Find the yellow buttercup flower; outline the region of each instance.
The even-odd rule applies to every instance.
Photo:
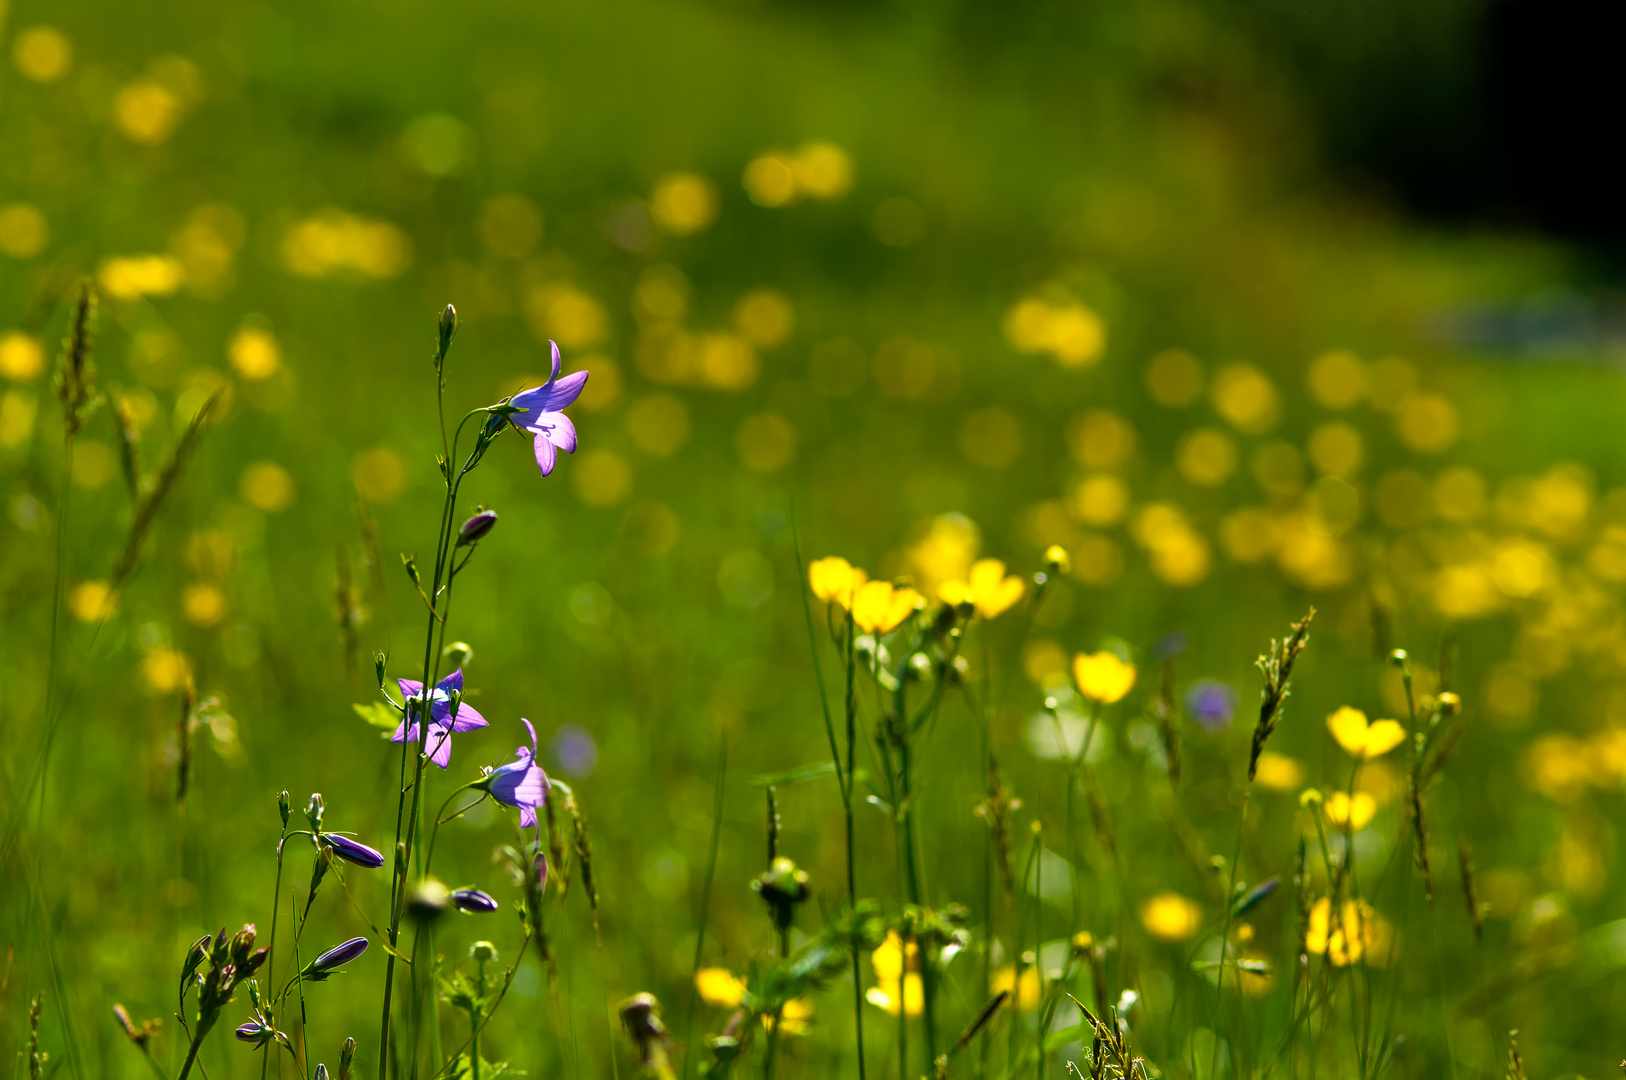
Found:
[[[812,1003],[802,998],[788,1000],[781,1009],[780,1026],[782,1033],[786,1035],[801,1035],[807,1030],[813,1011]],[[762,1021],[765,1028],[772,1028],[771,1016],[763,1016]]]
[[[1375,798],[1366,792],[1356,792],[1352,797],[1344,792],[1336,792],[1326,798],[1324,805],[1325,812],[1329,820],[1341,827],[1348,824],[1352,831],[1360,831],[1370,822],[1375,813],[1377,806]]]
[[[877,985],[866,992],[866,1000],[894,1016],[902,1009],[910,1017],[919,1016],[923,1010],[924,997],[921,977],[915,970],[919,964],[919,950],[915,942],[909,942],[906,950],[896,931],[889,931],[883,942],[870,954]]]
[[[870,581],[858,588],[852,599],[853,617],[858,627],[868,633],[888,633],[895,629],[923,603],[923,597],[913,588],[895,588],[890,582]]]
[[[1142,923],[1150,934],[1164,941],[1177,942],[1188,940],[1200,927],[1202,919],[1201,910],[1194,900],[1173,892],[1165,892],[1152,897],[1142,905],[1140,912]]]
[[[725,1007],[737,1007],[742,1000],[747,987],[745,982],[726,969],[714,967],[702,969],[696,973],[695,981],[697,990],[701,998],[709,1005]]]
[[[1369,723],[1364,711],[1346,706],[1332,713],[1327,720],[1328,727],[1336,740],[1351,756],[1363,761],[1379,757],[1398,746],[1407,737],[1404,729],[1396,720],[1384,719]]]
[[[1042,988],[1039,970],[1035,965],[1027,965],[1021,974],[1020,986],[1015,995],[1017,1007],[1023,1011],[1033,1011],[1042,999]],[[1002,991],[1011,991],[1018,985],[1013,965],[1007,965],[994,972],[992,977],[991,988],[996,994]]]
[[[861,569],[854,567],[838,556],[830,556],[814,561],[809,567],[809,582],[814,595],[821,600],[837,603],[845,609],[851,606],[854,593],[867,581],[867,574]]]
[[[1338,917],[1334,919],[1330,899],[1323,897],[1315,902],[1310,911],[1305,941],[1307,951],[1325,955],[1336,967],[1362,961],[1380,966],[1386,965],[1393,954],[1395,933],[1391,925],[1364,900],[1348,899],[1340,906]]]
[[[894,1016],[898,1015],[900,1007],[900,997],[903,1011],[910,1017],[917,1017],[922,1014],[924,1001],[923,984],[920,975],[910,972],[903,981],[900,995],[898,979],[878,980],[878,986],[868,989],[865,1000]]]
[[[957,605],[968,601],[974,605],[978,614],[985,618],[994,618],[1006,611],[1021,598],[1025,589],[1023,580],[1014,576],[1006,577],[1006,565],[998,559],[982,559],[971,565],[967,581],[946,581],[939,589],[939,598],[946,604]]]
[[[1104,704],[1115,704],[1128,693],[1136,681],[1136,667],[1124,661],[1111,652],[1103,651],[1092,654],[1076,654],[1073,661],[1073,673],[1079,690],[1085,697]]]

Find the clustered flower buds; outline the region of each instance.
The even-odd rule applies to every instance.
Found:
[[[753,881],[751,887],[769,907],[776,928],[782,932],[789,929],[793,921],[796,906],[806,901],[811,894],[808,875],[788,858],[782,856],[774,859],[768,870]]]

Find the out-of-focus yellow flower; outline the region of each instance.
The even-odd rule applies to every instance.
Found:
[[[1385,357],[1373,362],[1366,370],[1367,380],[1367,389],[1372,407],[1381,412],[1394,413],[1400,406],[1404,399],[1416,390],[1418,382],[1417,370],[1408,362],[1397,357]]]
[[[889,930],[883,942],[872,952],[871,957],[877,979],[895,981],[902,975],[906,966],[911,970],[918,968],[918,945],[912,941],[908,944],[907,957],[901,939],[895,930]]]
[[[1213,428],[1203,428],[1191,432],[1182,437],[1176,448],[1176,466],[1182,477],[1192,484],[1208,487],[1217,486],[1229,478],[1236,468],[1238,456],[1235,441],[1224,432]]]
[[[1234,561],[1245,564],[1259,563],[1276,551],[1280,541],[1280,532],[1275,515],[1264,509],[1255,507],[1244,507],[1233,512],[1220,521],[1219,540],[1227,555]]]
[[[166,296],[175,292],[184,281],[184,267],[178,259],[165,255],[147,254],[107,258],[99,265],[97,276],[103,292],[113,299],[133,299],[145,295]]]
[[[1280,791],[1290,791],[1300,786],[1304,778],[1303,765],[1294,759],[1274,752],[1266,751],[1259,755],[1256,772],[1256,782],[1269,789]]]
[[[1329,408],[1340,409],[1351,407],[1360,401],[1368,393],[1368,378],[1365,366],[1357,355],[1345,349],[1320,354],[1312,360],[1308,370],[1308,381],[1310,392],[1317,402]]]
[[[1037,965],[1029,964],[1022,971],[1019,990],[1014,965],[1006,965],[992,973],[991,990],[995,993],[1015,991],[1015,1004],[1021,1011],[1032,1011],[1037,1008],[1042,999],[1042,982]]]
[[[758,288],[745,293],[735,305],[732,315],[734,325],[752,344],[764,348],[773,348],[783,343],[791,334],[795,325],[795,311],[788,298],[776,290],[768,288]]]
[[[1280,412],[1279,394],[1271,381],[1257,368],[1244,364],[1233,364],[1220,369],[1216,374],[1211,386],[1211,393],[1215,407],[1222,417],[1239,430],[1251,434],[1263,433],[1275,426]]]
[[[1136,515],[1132,525],[1132,532],[1136,539],[1151,554],[1151,565],[1155,574],[1168,584],[1185,587],[1197,584],[1207,575],[1210,564],[1209,548],[1205,539],[1194,530],[1180,507],[1167,503],[1152,503],[1142,508]]]
[[[798,197],[797,175],[792,163],[783,153],[770,151],[754,158],[747,166],[741,180],[749,198],[758,205],[771,208],[785,206]]]
[[[226,598],[219,588],[209,583],[195,583],[183,590],[181,598],[182,611],[188,620],[198,626],[209,627],[216,625],[224,619],[227,609]]]
[[[1070,554],[1066,548],[1060,545],[1053,544],[1047,547],[1043,555],[1043,560],[1047,568],[1053,573],[1064,574],[1070,572],[1072,563]]]
[[[57,81],[70,69],[73,57],[72,42],[60,31],[48,26],[33,26],[17,34],[13,49],[13,60],[21,74],[32,81],[46,83]]]
[[[1359,962],[1385,967],[1393,954],[1396,935],[1391,925],[1364,900],[1348,899],[1341,904],[1338,916],[1334,918],[1330,898],[1322,897],[1312,905],[1306,935],[1306,948],[1312,953],[1323,955],[1337,967]]]
[[[1384,719],[1369,723],[1365,712],[1345,705],[1328,716],[1327,725],[1334,738],[1347,753],[1359,760],[1367,760],[1381,756],[1405,741],[1406,733],[1399,721]]]
[[[1592,754],[1586,744],[1568,734],[1549,734],[1537,738],[1526,747],[1520,759],[1521,773],[1526,785],[1555,802],[1569,804],[1585,793],[1593,776]]]
[[[1121,700],[1135,684],[1137,673],[1136,667],[1124,661],[1111,652],[1103,651],[1092,654],[1076,654],[1073,661],[1073,674],[1079,690],[1085,697],[1103,704],[1112,704]]]
[[[1149,933],[1155,937],[1168,942],[1180,942],[1190,939],[1200,927],[1202,918],[1201,910],[1197,903],[1189,898],[1174,892],[1164,892],[1149,899],[1141,906],[1140,913],[1141,921]]]
[[[695,979],[697,991],[701,997],[708,1005],[731,1008],[740,1005],[747,988],[747,984],[725,968],[713,967],[702,969],[696,973]]]
[[[240,493],[245,502],[257,509],[270,513],[280,512],[293,505],[296,495],[293,477],[284,467],[273,462],[264,461],[249,465],[242,474],[239,487]]]
[[[654,186],[650,201],[650,213],[655,226],[672,236],[686,236],[704,229],[715,219],[718,211],[718,195],[715,185],[706,177],[690,172],[675,172],[661,177]]]
[[[146,655],[142,664],[143,677],[151,690],[158,693],[171,693],[181,688],[192,675],[192,663],[184,653],[168,648],[158,648]]]
[[[393,278],[404,272],[412,261],[412,244],[406,233],[388,222],[352,214],[336,208],[327,208],[295,224],[284,236],[281,251],[284,263],[291,272],[302,277],[323,278],[346,270],[374,278]]]
[[[276,373],[280,366],[280,350],[276,341],[269,331],[256,327],[246,327],[235,334],[228,347],[228,358],[233,368],[241,378],[253,381],[263,380]]]
[[[26,444],[33,434],[38,403],[32,395],[16,391],[6,391],[0,398],[0,448],[9,449]]]
[[[1359,431],[1351,425],[1340,421],[1332,421],[1318,426],[1311,434],[1307,447],[1309,458],[1319,472],[1348,479],[1358,473],[1365,459],[1364,441]]]
[[[0,377],[17,382],[31,382],[39,377],[45,366],[45,352],[37,339],[25,333],[13,330],[0,334]]]
[[[704,382],[711,387],[724,390],[740,390],[753,384],[759,376],[760,363],[751,342],[739,335],[730,333],[708,333],[700,335],[696,344],[698,367]]]
[[[790,1036],[805,1034],[814,1010],[811,1002],[802,998],[788,1000],[782,1007],[780,1015],[780,1027],[783,1034]],[[764,1028],[771,1030],[773,1025],[772,1016],[764,1015],[762,1021]]]
[[[1415,394],[1402,399],[1395,417],[1396,430],[1403,442],[1413,449],[1427,453],[1439,453],[1450,447],[1457,439],[1460,427],[1456,408],[1449,400],[1437,394]]]
[[[1326,816],[1334,824],[1342,828],[1347,823],[1352,831],[1360,831],[1370,822],[1377,808],[1376,801],[1372,795],[1362,791],[1355,792],[1353,798],[1345,792],[1340,791],[1328,796],[1324,804]]]
[[[899,981],[895,978],[891,979],[878,978],[878,985],[866,991],[866,1001],[894,1016],[898,1015],[900,1007]],[[924,1001],[923,982],[919,974],[911,972],[902,981],[902,1007],[908,1017],[917,1017],[922,1014]]]
[[[856,625],[867,633],[889,633],[903,623],[924,601],[922,595],[912,588],[896,588],[888,581],[870,581],[860,586],[853,598],[852,611]]]
[[[22,259],[30,258],[44,249],[49,239],[49,229],[45,216],[35,207],[26,203],[12,203],[0,207],[0,253]]]
[[[116,599],[107,582],[97,580],[82,582],[69,591],[67,599],[69,609],[78,620],[85,622],[97,622],[110,617],[115,609]]]
[[[1128,508],[1130,495],[1127,486],[1121,478],[1109,473],[1097,473],[1085,477],[1074,489],[1071,504],[1072,511],[1082,522],[1095,527],[1107,527],[1118,524],[1123,518]]]
[[[1023,446],[1022,423],[1019,418],[1008,410],[995,406],[976,410],[967,416],[961,426],[958,439],[962,453],[971,464],[990,469],[1002,469],[1013,463],[1020,454]]]
[[[852,187],[854,171],[851,157],[840,147],[828,141],[814,141],[804,145],[790,161],[797,191],[817,199],[835,199],[846,193]]]
[[[934,517],[924,535],[906,551],[909,567],[915,580],[928,592],[935,592],[945,581],[966,580],[980,544],[977,526],[963,514],[951,513]]]
[[[1007,311],[1004,321],[1004,333],[1009,344],[1020,352],[1049,353],[1061,366],[1070,368],[1090,366],[1097,362],[1104,351],[1106,342],[1106,328],[1098,313],[1055,289],[1054,295],[1028,297],[1015,304]]]
[[[162,143],[168,139],[182,118],[184,102],[172,89],[152,78],[140,78],[121,87],[115,96],[112,107],[113,123],[124,136],[135,142],[151,145]]]
[[[407,477],[405,465],[399,455],[389,447],[373,447],[357,453],[351,462],[350,475],[357,494],[370,503],[387,503],[398,497],[406,487]]]
[[[72,464],[71,479],[76,485],[89,489],[99,488],[112,479],[118,466],[115,453],[108,445],[95,440],[81,439],[76,446]]]
[[[946,604],[955,605],[968,601],[974,605],[978,614],[985,618],[995,618],[1016,603],[1023,594],[1026,585],[1021,578],[1005,575],[1005,563],[996,559],[982,559],[972,565],[968,581],[945,582],[938,590],[940,599]]]
[[[1204,373],[1201,361],[1185,350],[1173,349],[1155,354],[1148,363],[1145,372],[1145,383],[1154,401],[1167,407],[1178,408],[1189,406],[1199,398],[1203,390]]]
[[[837,603],[844,608],[850,608],[855,592],[868,580],[866,572],[852,565],[839,556],[828,556],[812,562],[809,567],[809,584],[815,596],[820,600]]]

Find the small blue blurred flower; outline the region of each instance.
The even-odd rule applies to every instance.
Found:
[[[1192,684],[1185,693],[1184,703],[1186,713],[1208,732],[1217,733],[1226,729],[1232,721],[1237,703],[1235,691],[1227,684],[1213,679],[1203,679]]]
[[[587,730],[577,724],[567,723],[558,729],[552,742],[551,749],[555,759],[566,774],[579,778],[589,776],[596,767],[598,753],[595,741]]]

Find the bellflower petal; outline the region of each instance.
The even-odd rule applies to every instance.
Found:
[[[546,477],[553,471],[557,458],[557,450],[544,434],[535,434],[534,443],[534,452],[536,461],[542,476]]]
[[[577,434],[573,423],[565,414],[558,412],[548,412],[541,415],[544,422],[530,429],[536,434],[545,435],[556,447],[569,453],[573,453],[577,445]]]
[[[429,760],[444,770],[449,766],[451,755],[451,730],[438,725],[432,725],[428,734],[428,744],[426,748]]]

